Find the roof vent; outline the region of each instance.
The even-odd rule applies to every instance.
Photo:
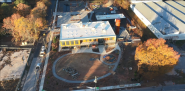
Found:
[[[102,28],[105,24],[106,23],[101,23]]]
[[[90,29],[93,31],[95,31],[95,28]]]
[[[67,26],[65,25],[62,26],[64,27],[62,28],[67,29]]]
[[[101,32],[106,33],[106,30],[104,29],[101,30],[103,31]]]

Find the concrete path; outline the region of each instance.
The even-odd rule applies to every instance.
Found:
[[[117,63],[118,61],[114,63],[110,64],[103,61],[103,56],[107,54],[109,54],[114,51],[116,50],[120,50],[118,51],[121,52],[121,50],[118,44],[116,44],[115,48],[112,50],[106,53],[102,54],[101,53],[100,60],[103,64],[110,65],[115,65],[119,63]],[[120,57],[121,57],[121,56],[120,55]],[[118,58],[119,58],[119,57],[118,56]]]
[[[57,62],[63,57],[69,55],[71,55],[71,53],[67,54],[66,54],[56,59],[53,65],[52,70],[54,76],[59,79],[66,82],[71,83],[84,83],[93,82],[94,80],[94,79],[82,81],[77,81],[69,80],[62,78],[56,74],[56,72],[55,67]],[[111,70],[114,71],[115,71],[121,58],[121,53],[120,51],[117,62],[113,65],[115,65],[113,69]],[[96,79],[99,80],[108,76],[112,74],[110,73],[108,73]],[[101,53],[96,53],[96,52],[94,53],[99,54]],[[114,50],[117,48],[118,48],[117,46]],[[81,53],[83,53],[82,51]],[[120,48],[119,47],[119,49],[120,49]],[[87,52],[86,51],[86,53],[87,53]],[[90,51],[90,53],[91,53],[91,52]]]
[[[95,88],[95,87],[86,87],[90,89],[80,89],[80,90],[73,90],[73,91],[94,91],[95,90],[95,91],[98,90],[98,91],[102,91],[102,90],[111,90],[112,89],[128,88],[128,87],[138,87],[138,86],[141,86],[141,84],[140,83],[134,83],[134,84],[123,84],[123,85],[116,85],[116,86],[106,86],[106,87],[99,87],[99,88]],[[96,90],[95,89],[96,89]]]
[[[98,45],[99,50],[100,54],[105,54],[106,53],[105,46],[103,45]]]
[[[38,78],[39,75],[37,74],[36,76],[36,64],[41,62],[41,60],[38,56],[37,58],[33,58],[32,64],[31,64],[28,75],[27,76],[26,80],[24,84],[23,89],[22,91],[35,91],[36,89],[36,82]]]
[[[92,51],[92,47],[87,48],[89,47],[87,47],[83,47],[85,48],[78,49],[74,49],[72,50],[72,54],[77,53],[97,53]]]

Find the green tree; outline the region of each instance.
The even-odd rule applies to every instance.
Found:
[[[28,3],[24,0],[18,0],[14,1],[14,4],[17,5],[20,3],[26,4]]]

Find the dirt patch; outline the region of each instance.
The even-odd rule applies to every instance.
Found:
[[[19,79],[16,79],[16,80],[2,81],[0,81],[0,91],[15,91],[16,87],[18,83]]]
[[[75,83],[67,83],[58,79],[53,76],[52,70],[53,62],[59,57],[65,54],[70,53],[72,52],[67,51],[69,52],[55,52],[51,51],[50,53],[50,57],[49,59],[47,68],[46,73],[44,84],[44,86],[43,90],[52,91],[67,90],[72,89],[72,87],[80,86],[81,87],[89,86],[94,87],[95,83],[94,85],[94,82],[77,84]],[[118,77],[117,74],[117,72],[115,75],[111,75],[103,79],[97,81],[99,82],[96,84],[98,87],[107,86],[115,85],[119,85],[119,83],[120,79],[116,78]],[[100,62],[95,63],[97,64]],[[101,70],[100,72],[102,72]],[[98,75],[97,77],[99,77]]]
[[[97,87],[107,86],[111,86],[123,84],[135,83],[130,80],[133,76],[134,78],[134,72],[137,68],[136,64],[134,60],[134,56],[133,52],[135,51],[135,45],[127,45],[127,47],[124,46],[126,45],[121,44],[120,46],[123,51],[125,52],[122,52],[122,57],[120,61],[119,65],[116,70],[114,75],[111,75],[98,81],[96,85],[97,85]],[[51,52],[48,64],[44,84],[44,88],[42,89],[49,91],[67,90],[72,89],[72,87],[76,87],[77,86],[82,87],[91,86],[89,87],[94,87],[94,82],[79,84],[71,83],[67,83],[62,81],[58,79],[53,76],[52,71],[53,62],[59,57],[67,53],[71,53],[69,52]],[[75,65],[74,63],[72,64],[76,66],[79,66],[78,68],[80,68],[81,67],[79,65],[85,65],[81,63],[80,64],[80,60],[84,59],[83,58],[82,56],[81,58],[79,54],[79,58],[76,58],[76,62],[79,64],[77,65],[77,64]],[[91,66],[93,67],[92,64],[100,65],[99,61],[95,62],[96,61],[88,61],[86,62],[90,62],[86,64],[92,65]],[[101,71],[95,71],[98,72],[105,72],[101,70],[105,70],[105,67],[101,69],[101,68],[98,67],[97,69]],[[57,65],[61,67],[62,70],[62,65],[67,64],[61,61],[61,65]],[[85,74],[82,78],[82,77],[78,79],[84,79],[85,78]],[[84,71],[88,69],[89,70],[90,68],[89,66],[87,69],[83,69]],[[87,58],[84,60],[89,60],[90,58],[91,57]],[[132,67],[132,70],[129,70],[129,67]],[[91,73],[84,72],[88,75]],[[77,71],[81,74],[83,74],[84,73],[80,73],[79,70]],[[90,78],[94,78],[93,75],[92,77],[88,77]],[[104,74],[102,73],[96,73],[99,74]],[[64,60],[64,61],[66,60],[62,59],[60,60]],[[84,53],[83,56],[85,57]],[[114,52],[111,53],[114,54]],[[75,58],[73,57],[72,57],[70,58]],[[71,78],[72,77],[68,78],[71,79]],[[133,61],[128,61],[131,60]],[[92,57],[94,57],[95,55]],[[98,55],[97,57],[99,57]],[[80,71],[82,71],[81,69]],[[74,80],[73,78],[72,80]],[[67,60],[67,57],[66,58]],[[91,62],[93,63],[90,63]],[[62,71],[61,72],[62,74]]]
[[[94,79],[95,76],[102,76],[109,72],[111,69],[108,68],[110,67],[106,65],[99,61],[100,56],[99,54],[85,53],[77,53],[79,54],[74,54],[68,55],[64,57],[58,61],[55,68],[56,68],[56,71],[57,75],[63,78],[70,80],[85,80]],[[76,69],[76,70],[80,75],[76,78],[78,79],[74,79],[66,73],[63,69],[67,67],[71,67],[75,69]],[[98,60],[96,60],[91,60],[89,59],[94,58]]]

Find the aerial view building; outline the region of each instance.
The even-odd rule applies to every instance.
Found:
[[[96,22],[92,22],[80,23],[62,24],[61,23],[60,36],[60,44],[59,44],[61,48],[80,47],[84,46],[101,45],[114,45],[116,41],[116,36],[113,30],[108,21],[98,21]]]

